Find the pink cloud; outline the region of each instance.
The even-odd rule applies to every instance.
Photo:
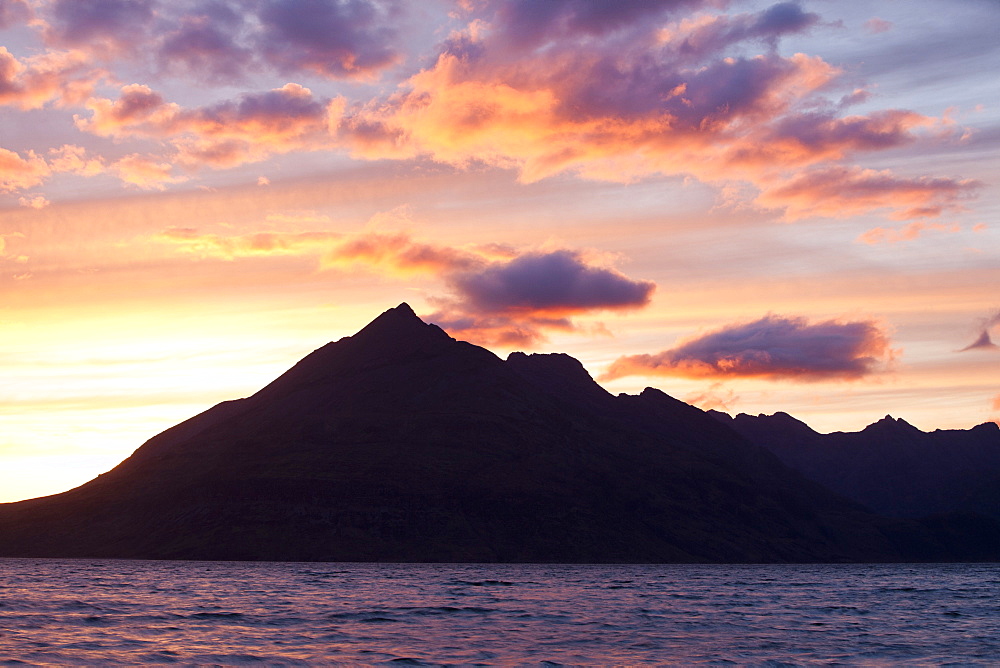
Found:
[[[890,347],[887,333],[874,321],[841,322],[832,320],[810,324],[805,318],[768,315],[756,321],[731,325],[688,340],[675,347],[656,354],[645,354],[620,357],[612,363],[602,379],[609,380],[631,375],[661,375],[706,378],[754,377],[774,380],[783,379],[802,381],[833,380],[856,380],[879,371],[892,361],[896,353]]]
[[[847,217],[877,210],[888,210],[891,218],[900,219],[931,217],[939,215],[944,211],[962,210],[962,202],[970,198],[980,186],[979,182],[941,177],[900,177],[887,170],[879,171],[854,167],[833,166],[815,168],[765,189],[756,200],[759,205],[784,209],[787,221],[812,216]]]
[[[99,135],[119,138],[148,136],[166,140],[175,150],[174,161],[190,168],[202,166],[227,167],[262,160],[274,154],[298,150],[320,150],[332,146],[329,131],[331,108],[337,102],[315,97],[309,89],[292,82],[280,88],[260,93],[247,93],[234,100],[189,110],[167,101],[161,95],[144,85],[135,84],[123,87],[119,99],[93,98],[86,103],[91,112],[90,118],[77,118],[77,126],[81,129]]]
[[[683,401],[690,404],[698,407],[704,410],[713,410],[728,411],[737,403],[739,399],[733,390],[725,388],[722,383],[713,383],[710,387],[704,390],[688,394],[684,396]]]
[[[169,134],[171,126],[176,122],[181,110],[178,105],[166,102],[163,96],[144,84],[133,84],[122,87],[117,101],[104,98],[91,98],[85,106],[91,111],[91,118],[76,117],[77,128],[100,136],[122,138],[139,135],[160,136]]]
[[[893,25],[891,22],[877,17],[873,17],[865,22],[864,25],[865,32],[869,34],[877,34],[886,32],[892,29]]]

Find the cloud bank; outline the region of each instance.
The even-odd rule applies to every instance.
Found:
[[[139,169],[134,160],[109,171],[128,185],[158,189],[195,179],[200,168],[227,169],[296,151],[347,153],[361,159],[431,160],[464,169],[486,164],[516,171],[525,183],[565,174],[591,179],[626,181],[658,176],[691,177],[725,188],[735,182],[751,185],[751,204],[789,220],[877,213],[898,220],[926,219],[961,210],[980,185],[972,180],[943,175],[913,175],[865,168],[857,162],[868,155],[922,143],[929,146],[962,141],[963,131],[949,121],[895,108],[848,115],[846,108],[872,98],[839,67],[808,53],[783,54],[779,48],[784,38],[834,28],[797,2],[779,2],[756,11],[737,12],[730,3],[711,0],[576,0],[460,2],[448,13],[401,0],[261,0],[247,4],[218,0],[56,0],[35,4],[6,0],[0,6],[0,26],[31,21],[44,48],[26,59],[0,48],[0,103],[27,109],[55,106],[73,108],[77,131],[132,144],[124,153],[142,156],[147,165],[174,164],[177,170]],[[176,90],[175,78],[194,89],[218,91],[223,98],[189,107],[156,90]],[[235,90],[265,75],[286,77],[286,84],[271,90]],[[126,66],[146,79],[122,85],[115,71]],[[38,184],[1,175],[12,193]],[[421,30],[446,35],[432,44],[410,37]],[[163,148],[157,155],[148,146],[152,138]],[[97,156],[109,165],[122,157]]]

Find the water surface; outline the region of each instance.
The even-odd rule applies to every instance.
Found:
[[[0,664],[90,664],[137,663],[306,665],[318,663],[465,664],[556,664],[883,665],[1000,665],[1000,565],[452,565],[188,562],[0,559]]]

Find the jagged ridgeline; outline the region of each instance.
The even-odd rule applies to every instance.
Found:
[[[223,403],[150,439],[115,469],[78,488],[50,497],[0,505],[0,556],[265,560],[511,562],[773,562],[997,559],[1000,555],[1000,531],[994,521],[978,515],[940,516],[933,521],[883,517],[807,478],[722,420],[650,388],[637,395],[609,395],[571,356],[513,354],[505,361],[481,347],[455,340],[403,304],[382,314],[357,334],[319,348],[252,397]]]

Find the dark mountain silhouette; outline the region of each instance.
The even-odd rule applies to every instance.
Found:
[[[751,442],[770,450],[785,463],[811,479],[881,514],[893,517],[914,518],[945,513],[968,513],[982,515],[1000,521],[1000,426],[989,421],[968,430],[938,430],[926,433],[902,420],[887,416],[859,432],[822,434],[784,413],[753,416],[740,414],[733,418],[723,413],[712,413]]]
[[[944,522],[934,525],[878,517],[798,474],[712,416],[650,388],[637,396],[612,396],[593,381],[579,362],[568,356],[512,354],[507,361],[424,323],[404,304],[387,311],[355,335],[321,347],[252,397],[223,403],[152,438],[115,469],[78,488],[50,497],[0,505],[0,556],[380,561],[547,561],[551,562],[836,561],[997,558],[1000,540],[977,524]]]

